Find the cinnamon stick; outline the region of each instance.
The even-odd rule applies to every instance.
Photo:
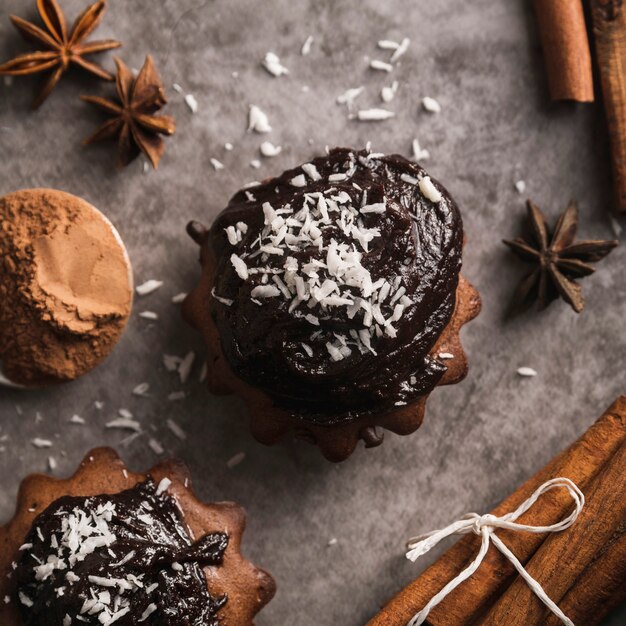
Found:
[[[616,209],[620,212],[626,212],[626,5],[620,0],[592,0],[591,7],[598,70],[600,75],[602,90],[608,125],[612,156]]]
[[[575,443],[559,455],[491,512],[498,516],[512,511],[528,498],[541,484],[556,476],[568,477],[583,488],[597,475],[626,440],[626,396],[619,397],[599,420]],[[516,576],[513,565],[491,546],[483,563],[474,575],[456,589],[430,613],[427,623],[433,626],[467,626],[488,610]],[[386,607],[369,622],[367,626],[404,626],[438,592],[474,559],[480,547],[480,539],[472,534],[459,541],[420,576],[388,603]],[[572,501],[559,489],[542,497],[541,508],[530,511],[519,519],[520,523],[549,525],[563,518]],[[526,563],[541,545],[546,535],[499,531],[499,535],[510,547],[522,563]]]
[[[593,562],[581,574],[559,604],[564,613],[576,624],[583,624],[587,626],[594,626],[599,623],[612,611],[626,601],[626,524],[620,526],[609,542],[596,557]],[[544,626],[561,626],[559,619],[554,616],[549,616]]]
[[[586,503],[575,524],[566,531],[549,536],[526,566],[526,570],[543,588],[549,597],[558,605],[579,577],[594,562],[594,557],[604,549],[620,526],[626,525],[626,441],[611,459],[607,465],[594,479],[588,489],[582,489],[586,497]],[[481,623],[482,626],[544,626],[550,614],[549,610],[539,599],[522,578],[518,577]],[[587,625],[594,612],[583,607],[583,616],[579,623]],[[622,552],[617,556],[626,561],[626,552]]]
[[[572,100],[582,102],[592,102],[594,98],[592,63],[582,0],[534,0],[535,8],[548,78],[551,100]]]

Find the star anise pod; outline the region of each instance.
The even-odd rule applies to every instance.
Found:
[[[584,309],[584,300],[581,288],[575,279],[587,276],[595,272],[595,268],[589,263],[601,260],[619,244],[614,240],[595,240],[575,241],[578,227],[578,208],[573,200],[559,218],[553,232],[549,230],[545,216],[535,204],[527,200],[528,219],[531,229],[531,236],[527,239],[519,237],[512,241],[503,241],[518,256],[536,266],[521,282],[516,291],[513,302],[514,309],[526,308],[535,298],[539,303],[540,307],[544,308],[552,301],[560,296],[578,313]]]
[[[85,41],[98,26],[106,9],[106,0],[100,0],[91,5],[77,18],[69,32],[64,15],[56,0],[37,0],[37,8],[47,31],[19,17],[12,15],[10,19],[23,38],[44,48],[44,50],[21,55],[0,66],[0,75],[23,76],[51,70],[52,72],[43,85],[41,90],[33,102],[33,108],[39,108],[50,94],[64,73],[74,64],[105,80],[113,80],[114,76],[98,65],[83,58],[89,55],[120,47],[121,43],[114,40],[106,40],[89,42]]]
[[[147,156],[156,170],[165,149],[164,143],[160,135],[174,135],[176,127],[173,117],[153,115],[167,103],[163,84],[156,70],[151,56],[147,56],[144,64],[136,79],[129,69],[119,58],[115,59],[117,67],[117,87],[119,103],[94,96],[81,96],[81,99],[98,107],[114,117],[84,141],[85,146],[103,140],[118,139],[118,164],[125,167],[142,152]]]

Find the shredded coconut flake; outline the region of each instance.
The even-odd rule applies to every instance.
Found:
[[[248,124],[248,131],[252,131],[263,134],[271,132],[272,129],[267,116],[257,105],[251,105],[249,109]]]
[[[251,293],[251,297],[256,298],[267,298],[280,296],[281,294],[280,290],[276,286],[272,285],[260,285],[252,289]]]
[[[196,114],[199,109],[199,105],[197,100],[195,96],[191,94],[187,94],[183,97],[187,106],[192,113],[192,114]]]
[[[381,98],[384,103],[390,103],[394,98],[397,92],[399,85],[398,81],[394,81],[391,86],[386,86],[382,88],[381,93]]]
[[[390,40],[379,40],[377,45],[380,49],[389,50],[394,50],[394,51],[398,49],[400,44],[394,41]]]
[[[528,367],[521,367],[517,369],[517,374],[522,377],[534,377],[538,375],[537,371],[532,368]]]
[[[155,439],[154,438],[150,438],[148,442],[148,444],[151,449],[155,454],[160,456],[160,455],[164,454],[164,449],[162,445]]]
[[[214,287],[211,292],[212,297],[217,301],[226,306],[232,306],[234,302],[232,299],[229,299],[218,296],[215,292],[215,291]]]
[[[187,436],[184,430],[172,419],[168,419],[166,423],[169,429],[178,439],[182,440],[186,440]]]
[[[385,109],[375,108],[370,109],[366,109],[357,111],[356,119],[360,121],[383,121],[391,118],[395,116],[394,112]]]
[[[149,383],[145,382],[139,384],[134,388],[132,393],[135,395],[140,396],[146,396],[148,394],[150,387]]]
[[[171,486],[172,482],[168,477],[164,477],[159,483],[156,490],[156,495],[159,496],[166,492],[169,488]]]
[[[150,294],[159,289],[163,286],[163,282],[156,280],[149,280],[136,287],[136,291],[139,296],[145,296]]]
[[[302,169],[309,178],[314,181],[318,181],[322,178],[315,165],[311,164],[312,163],[308,163],[301,166]]]
[[[364,91],[364,87],[362,86],[356,88],[352,88],[347,90],[337,98],[337,103],[342,104],[348,105],[349,109],[353,104],[357,97]]]
[[[441,113],[441,106],[437,100],[431,97],[426,96],[422,100],[422,105],[425,110],[431,113]]]
[[[312,46],[314,42],[314,37],[311,35],[307,37],[307,38],[303,44],[301,50],[301,55],[303,56],[307,56],[310,54]]]
[[[130,430],[138,433],[142,432],[141,424],[137,421],[129,418],[121,417],[110,421],[104,426],[108,429],[115,429]]]
[[[191,350],[183,359],[180,364],[178,368],[178,373],[180,378],[181,384],[185,384],[188,380],[194,365],[195,359],[195,353]]]
[[[404,38],[392,55],[390,60],[392,64],[393,63],[397,62],[407,51],[411,43],[409,38]]]
[[[386,206],[385,201],[381,203],[377,203],[364,206],[359,211],[364,214],[373,213],[380,214],[386,212]]]
[[[304,175],[305,174],[301,174],[296,176],[290,180],[290,184],[295,187],[302,187],[306,186],[306,179]]]
[[[442,197],[441,193],[436,189],[429,176],[424,176],[419,182],[419,186],[420,190],[424,196],[432,202],[437,203],[441,201]]]
[[[168,372],[173,372],[177,371],[179,366],[182,361],[180,357],[173,355],[163,354],[163,362],[165,367]]]
[[[415,138],[412,143],[412,155],[414,161],[419,162],[430,158],[430,154],[428,150],[421,147],[419,140]]]
[[[31,442],[34,447],[41,449],[49,448],[53,446],[53,442],[49,440],[41,438],[34,438]]]
[[[245,452],[240,452],[231,457],[227,462],[227,468],[232,469],[239,465],[245,460],[246,454]]]
[[[400,179],[404,182],[414,185],[418,185],[420,181],[416,178],[409,175],[405,173],[401,174]]]
[[[265,157],[271,158],[279,155],[282,151],[282,146],[276,146],[270,142],[266,141],[261,144],[260,149],[261,154]]]
[[[370,61],[370,68],[374,70],[380,71],[389,72],[393,71],[393,66],[389,63],[384,62],[376,59]]]
[[[236,254],[231,254],[231,262],[234,267],[237,274],[243,280],[247,280],[249,275],[247,266],[245,262]]]
[[[281,64],[279,57],[273,52],[268,52],[265,56],[262,64],[268,73],[275,77],[278,77],[289,74],[289,70]]]

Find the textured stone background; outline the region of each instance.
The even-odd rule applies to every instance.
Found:
[[[249,510],[246,553],[273,573],[281,589],[258,624],[360,625],[420,570],[403,559],[403,543],[409,535],[439,527],[468,510],[486,511],[585,430],[617,395],[624,392],[626,345],[624,269],[626,248],[616,250],[584,284],[589,308],[579,317],[563,305],[506,323],[502,312],[522,269],[499,242],[517,233],[524,201],[512,184],[523,177],[530,195],[554,218],[572,196],[580,200],[582,233],[591,237],[611,238],[609,162],[601,106],[549,106],[530,2],[503,0],[298,0],[132,0],[113,0],[99,35],[124,40],[123,58],[139,68],[146,53],[153,53],[171,94],[170,112],[177,117],[179,132],[169,143],[160,171],[144,174],[140,160],[121,173],[112,168],[113,146],[82,150],[79,143],[102,118],[77,99],[80,93],[108,94],[113,88],[74,72],[39,113],[29,112],[32,85],[28,78],[0,88],[0,193],[36,186],[56,187],[84,197],[111,217],[128,245],[138,283],[151,278],[166,281],[161,291],[137,301],[128,330],[115,354],[93,374],[63,388],[24,393],[0,390],[0,435],[9,435],[0,459],[0,519],[11,516],[19,479],[29,472],[45,470],[49,453],[59,461],[57,475],[68,475],[91,446],[113,444],[133,468],[144,469],[158,460],[146,443],[151,435],[190,464],[202,498],[237,500]],[[464,273],[482,292],[484,312],[463,334],[472,364],[465,383],[433,393],[421,432],[407,439],[388,435],[382,449],[358,452],[342,466],[330,465],[305,444],[290,443],[267,450],[250,439],[241,401],[211,397],[197,380],[203,350],[197,336],[182,324],[173,294],[191,289],[198,276],[197,251],[183,230],[191,217],[209,222],[241,184],[311,158],[329,143],[361,147],[370,139],[376,150],[409,154],[411,141],[416,136],[433,152],[428,169],[448,186],[463,209],[468,239]],[[334,99],[347,88],[365,84],[361,106],[379,106],[379,88],[399,79],[395,120],[377,124],[352,123]],[[193,349],[200,355],[185,400],[174,404],[165,398],[181,386],[162,366],[162,353],[183,355]],[[411,36],[413,45],[391,77],[367,69],[367,56],[384,58],[375,41]],[[8,22],[7,13],[34,17],[33,1],[0,0],[0,59],[25,47]],[[124,446],[125,434],[102,428],[124,406],[141,419],[147,434]],[[275,132],[264,137],[246,134],[247,107],[253,102],[267,111]],[[268,49],[277,52],[292,74],[275,80],[258,65]],[[254,171],[249,165],[265,138],[283,146],[283,153]],[[170,87],[175,81],[197,97],[200,108],[195,117]],[[438,98],[444,110],[437,117],[421,112],[418,102],[425,94]],[[191,434],[187,442],[178,441],[164,425],[171,416]],[[52,451],[35,450],[29,442],[35,435],[54,439]],[[152,395],[145,399],[131,396],[133,386],[149,381]],[[524,364],[540,372],[536,379],[520,379],[515,370]],[[300,57],[300,46],[310,33],[316,38],[310,57]],[[82,0],[62,1],[72,19],[86,3]],[[226,462],[239,451],[247,453],[243,464],[229,470]],[[161,318],[154,324],[138,317],[140,310],[156,310]],[[85,428],[66,423],[75,412],[89,421]],[[210,157],[224,161],[224,171],[212,171]],[[236,148],[228,154],[222,147],[229,140]],[[95,399],[106,403],[102,412],[94,408]]]

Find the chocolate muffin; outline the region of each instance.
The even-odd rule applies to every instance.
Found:
[[[151,626],[251,626],[256,613],[272,598],[275,588],[274,579],[242,558],[240,548],[245,521],[243,509],[232,503],[205,504],[196,499],[191,488],[188,471],[179,461],[165,461],[144,474],[130,473],[112,449],[98,449],[89,453],[72,479],[58,480],[42,475],[29,476],[21,485],[16,515],[8,525],[0,529],[0,609],[0,623],[4,626],[75,626],[90,624],[95,626],[144,624]]]
[[[460,327],[478,314],[481,302],[475,289],[459,275],[464,237],[461,216],[452,197],[418,165],[400,156],[336,149],[274,179],[251,185],[236,194],[209,231],[193,221],[187,229],[201,247],[202,278],[183,306],[186,319],[202,332],[209,348],[209,386],[214,393],[239,393],[249,404],[252,432],[258,440],[271,445],[290,432],[319,446],[327,458],[336,462],[350,456],[360,438],[371,448],[383,442],[381,427],[405,435],[420,427],[428,394],[438,385],[456,383],[467,374],[467,362],[459,340]]]

